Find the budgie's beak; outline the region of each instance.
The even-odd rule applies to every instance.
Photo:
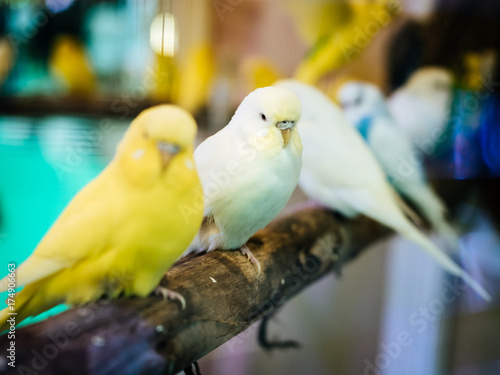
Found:
[[[179,153],[180,149],[180,147],[176,144],[162,141],[157,143],[157,147],[160,152],[162,164],[162,170],[165,170],[172,159],[175,155]]]
[[[284,142],[284,146],[285,148],[290,139],[292,130],[293,129],[295,125],[295,121],[281,121],[277,122],[276,127],[281,130],[282,135]]]

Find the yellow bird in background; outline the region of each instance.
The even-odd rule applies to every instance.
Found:
[[[13,67],[16,55],[9,41],[5,36],[0,39],[0,87],[9,74]]]
[[[211,88],[215,70],[215,66],[214,57],[211,45],[207,42],[203,42],[191,48],[185,64],[180,72],[177,104],[191,113],[197,113],[202,107],[208,103]]]
[[[172,103],[176,103],[179,84],[179,71],[173,56],[155,54],[154,79],[154,83],[151,88],[151,97],[158,101],[164,101]]]
[[[174,56],[156,54],[155,77],[155,84],[152,91],[152,97],[158,100],[163,100],[175,103],[184,109],[195,114],[208,102],[215,69],[214,57],[209,43],[201,43],[190,49],[186,59],[182,65]]]
[[[244,59],[242,67],[246,78],[248,87],[252,91],[258,88],[270,86],[275,82],[283,77],[283,76],[278,67],[269,60],[262,57],[252,57]]]
[[[162,105],[143,111],[131,124],[118,147],[114,158],[106,168],[74,197],[28,259],[17,268],[15,275],[16,287],[26,286],[15,297],[15,311],[5,309],[0,312],[0,332],[9,327],[9,313],[16,312],[15,323],[62,303],[81,304],[106,296],[112,298],[121,294],[145,297],[157,286],[164,273],[189,245],[201,225],[203,213],[202,190],[193,159],[193,144],[196,133],[196,124],[191,115],[176,106]],[[6,276],[0,283],[0,291],[7,291],[9,280]],[[171,297],[183,298],[174,292],[159,290]],[[189,216],[185,215],[186,206],[190,208]]]
[[[49,63],[50,68],[53,74],[57,77],[69,94],[76,95],[86,95],[91,93],[95,90],[96,84],[95,75],[89,61],[83,45],[77,38],[69,35],[60,35],[55,41]]]
[[[297,24],[298,31],[306,43],[313,46],[305,58],[298,67],[295,74],[296,79],[308,84],[316,84],[322,76],[351,62],[370,42],[402,9],[401,3],[391,0],[379,0],[375,1],[361,0],[350,1],[346,0],[336,0],[328,2],[322,1],[313,6],[312,2],[301,2],[297,1],[286,3],[288,8]]]

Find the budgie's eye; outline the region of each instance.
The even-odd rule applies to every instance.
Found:
[[[266,121],[267,120],[266,116],[262,113],[260,114],[262,119],[262,120]]]

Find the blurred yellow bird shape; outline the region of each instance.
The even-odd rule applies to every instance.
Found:
[[[62,34],[55,40],[54,45],[49,61],[49,65],[52,73],[57,77],[69,94],[76,95],[87,95],[92,93],[96,87],[96,80],[94,72],[82,42],[76,38],[65,34]]]
[[[194,204],[203,193],[193,159],[193,144],[197,129],[195,121],[187,112],[173,105],[162,105],[143,111],[131,124],[117,148],[116,155],[106,168],[74,197],[38,245],[32,255],[16,269],[16,287],[26,286],[15,297],[16,325],[27,317],[35,315],[61,303],[82,304],[105,296],[112,298],[121,294],[145,297],[157,286],[163,274],[190,244],[201,224],[204,207]],[[8,312],[6,308],[0,312],[0,332],[8,328]],[[0,281],[0,292],[7,291],[8,277]],[[182,216],[182,207],[192,206],[189,217]]]

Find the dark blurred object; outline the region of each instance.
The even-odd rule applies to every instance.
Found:
[[[483,158],[482,148],[480,136],[482,132],[481,121],[484,103],[479,102],[472,90],[455,89],[449,125],[453,134],[453,152],[452,159],[454,167],[454,178],[459,179],[489,177],[489,170]],[[500,124],[500,119],[491,118],[490,121]],[[477,106],[471,107],[468,103],[474,102]]]
[[[422,56],[424,49],[424,28],[419,22],[411,20],[403,25],[390,42],[388,57],[388,80],[390,91],[393,91],[404,84],[413,72],[419,68],[422,64]]]
[[[497,198],[500,191],[500,178],[484,178],[482,179],[470,179],[460,180],[442,179],[433,181],[433,186],[444,201],[449,210],[452,217],[457,217],[464,204],[486,211],[495,227],[500,233],[500,199]],[[471,224],[466,222],[465,225]]]
[[[52,13],[49,8],[45,10],[50,16],[47,23],[39,27],[37,31],[28,44],[28,50],[31,57],[38,60],[45,62],[49,61],[50,52],[57,36],[61,34],[65,34],[73,36],[83,40],[83,23],[87,11],[90,7],[92,2],[82,1],[74,1],[68,8],[58,13]]]
[[[3,36],[7,31],[7,23],[8,17],[7,6],[2,3],[0,3],[0,36]]]
[[[480,121],[480,130],[481,128],[480,140],[483,159],[487,165],[491,176],[500,177],[500,95],[492,95],[490,98],[486,99]]]
[[[465,75],[466,69],[463,57],[469,52],[484,52],[488,50],[493,50],[498,54],[500,48],[500,2],[489,0],[436,0],[435,11],[426,28],[425,36],[426,46],[423,61],[424,65],[437,65],[449,68],[459,77]],[[493,76],[500,77],[500,65],[497,64]]]

